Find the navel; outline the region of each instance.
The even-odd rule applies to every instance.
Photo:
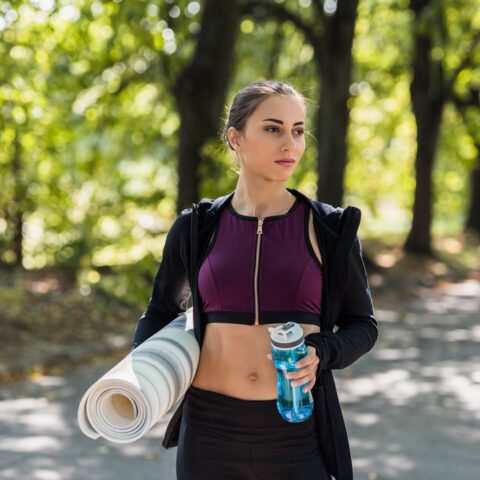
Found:
[[[252,382],[256,382],[258,378],[258,376],[256,372],[253,372],[247,376],[248,380]]]

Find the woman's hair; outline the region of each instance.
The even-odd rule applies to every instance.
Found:
[[[244,132],[245,126],[247,121],[261,102],[269,97],[276,95],[285,96],[294,96],[302,101],[306,110],[308,100],[291,85],[289,83],[273,80],[260,80],[251,83],[241,89],[235,96],[230,107],[227,111],[226,117],[224,118],[223,129],[221,133],[222,141],[227,145],[230,150],[235,151],[229,141],[227,133],[230,127],[234,127],[237,131]],[[237,172],[239,167],[238,157],[235,165]]]

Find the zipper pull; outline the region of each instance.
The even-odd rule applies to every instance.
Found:
[[[258,220],[257,233],[257,234],[261,234],[263,233],[262,226],[264,220],[259,218]]]

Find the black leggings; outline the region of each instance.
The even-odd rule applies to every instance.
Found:
[[[290,423],[282,419],[277,410],[276,400],[245,400],[191,386],[187,392],[184,405],[176,460],[177,480],[331,480],[319,450],[313,415],[308,420],[298,423]]]

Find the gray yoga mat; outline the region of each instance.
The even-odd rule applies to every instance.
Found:
[[[140,438],[163,417],[170,414],[176,409],[193,380],[199,361],[200,349],[193,331],[193,309],[189,308],[164,328],[143,342],[87,389],[80,402],[77,417],[81,431],[90,438],[95,439],[102,437],[113,442],[120,443],[132,442]]]

